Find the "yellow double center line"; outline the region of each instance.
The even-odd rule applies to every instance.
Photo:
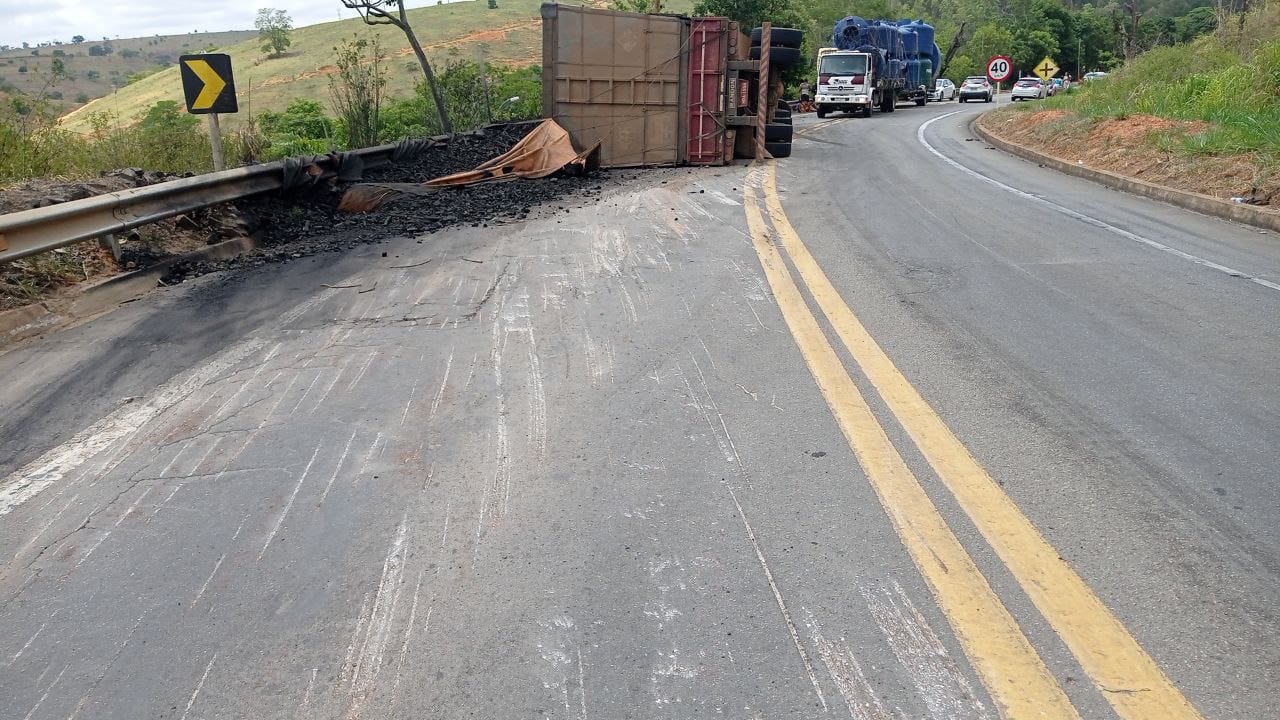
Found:
[[[775,233],[807,289],[865,376],[961,506],[1120,717],[1129,720],[1194,720],[1201,716],[1081,578],[1062,559],[894,365],[837,292],[789,222],[777,194],[775,165],[753,168],[743,196],[751,239],[783,316],[837,422],[913,560],[933,592],[970,661],[1004,718],[1076,718],[1080,717],[1019,626],[956,537],[887,436],[804,299],[774,240]],[[762,190],[772,232],[756,195]]]

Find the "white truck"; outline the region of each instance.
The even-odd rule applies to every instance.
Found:
[[[893,78],[877,74],[872,55],[866,52],[839,50],[835,48],[821,48],[818,52],[818,82],[815,95],[816,112],[819,118],[825,118],[828,113],[845,112],[869,118],[874,107],[883,112],[893,112],[898,95],[904,90],[905,80],[901,77]]]

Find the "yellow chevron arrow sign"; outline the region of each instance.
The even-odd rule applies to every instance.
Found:
[[[227,84],[205,60],[188,60],[184,63],[203,81],[204,85],[194,103],[192,103],[191,108],[201,110],[210,109]]]
[[[179,57],[184,94],[188,112],[196,114],[234,113],[238,111],[230,56],[222,53],[203,53]]]

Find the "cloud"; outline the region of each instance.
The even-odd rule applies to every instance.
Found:
[[[50,0],[40,3],[0,0],[0,16],[6,20],[0,28],[0,44],[18,46],[27,41],[34,47],[40,42],[56,40],[67,42],[75,35],[84,35],[87,39],[144,37],[153,35],[252,29],[258,8],[271,7],[288,11],[296,27],[354,17],[356,13],[346,9],[336,0],[317,3],[300,0],[224,0],[214,3],[185,5],[159,0],[137,0],[128,3],[108,2],[95,3],[82,0]],[[408,7],[435,3],[410,1]]]

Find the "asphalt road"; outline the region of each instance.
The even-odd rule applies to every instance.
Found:
[[[1280,699],[1280,493],[1273,470],[1280,465],[1280,242],[1275,236],[1117,193],[1000,154],[967,132],[978,107],[944,104],[863,119],[801,120],[793,157],[763,166],[653,172],[626,183],[595,205],[545,211],[525,224],[455,230],[234,275],[210,275],[0,355],[0,639],[0,718],[819,718],[1271,718]]]

